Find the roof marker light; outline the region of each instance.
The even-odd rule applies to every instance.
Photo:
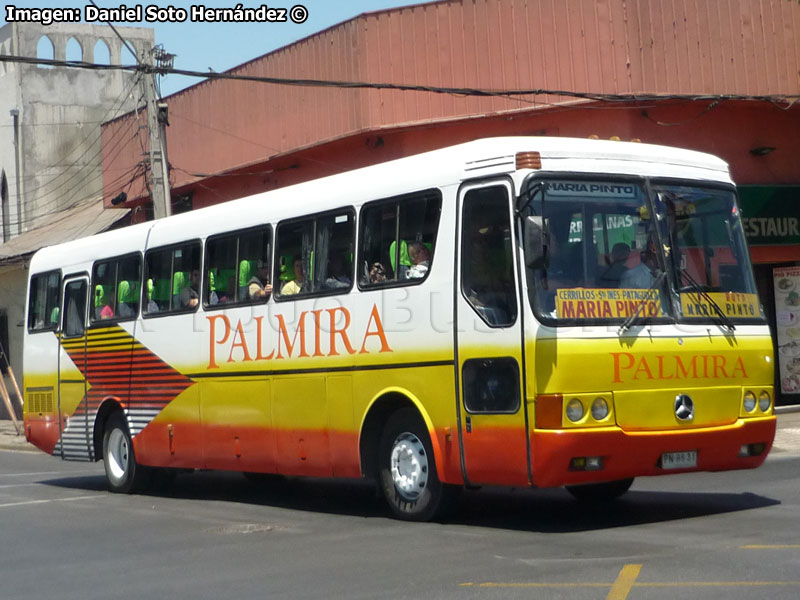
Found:
[[[521,152],[516,154],[516,169],[542,169],[541,156],[539,152]]]

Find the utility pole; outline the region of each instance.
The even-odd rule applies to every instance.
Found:
[[[10,111],[13,120],[15,159],[15,165],[17,192],[17,234],[21,235],[23,231],[23,179],[21,171],[23,167],[22,154],[22,137],[20,133],[21,127],[21,122],[19,109],[15,108]]]
[[[149,67],[143,78],[144,92],[147,116],[147,125],[149,137],[150,194],[154,209],[154,217],[158,219],[172,215],[167,159],[166,154],[165,127],[167,123],[167,107],[165,103],[158,103],[156,89],[156,62],[160,69],[171,68],[171,62],[174,56],[166,54],[161,47],[155,47],[143,57],[142,64]],[[168,66],[164,64],[165,57],[170,62]]]

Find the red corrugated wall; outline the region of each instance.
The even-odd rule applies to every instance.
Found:
[[[610,94],[619,93],[793,95],[800,93],[800,3],[785,0],[451,0],[366,14],[232,69],[243,75],[498,89],[541,89]],[[550,94],[514,98],[480,97],[385,90],[361,90],[290,86],[220,80],[201,83],[167,98],[169,108],[168,149],[173,185],[178,188],[210,174],[261,163],[272,157],[374,129],[534,109],[577,100]],[[104,126],[104,197],[108,200],[129,182],[112,182],[141,161],[142,144],[134,138],[114,144],[132,114]],[[351,167],[348,157],[328,156],[322,172]],[[141,177],[129,187],[129,198],[142,194]]]

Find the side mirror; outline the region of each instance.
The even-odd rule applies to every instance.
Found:
[[[544,227],[544,220],[542,216],[527,216],[523,222],[523,242],[526,266],[530,268],[539,268],[544,265],[545,251],[547,245],[545,228]]]

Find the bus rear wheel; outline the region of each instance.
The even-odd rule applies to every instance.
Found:
[[[442,516],[452,502],[456,488],[439,481],[429,435],[423,421],[414,409],[404,408],[392,414],[385,425],[379,444],[379,485],[382,493],[394,515],[404,520],[417,521],[428,521]]]
[[[632,478],[608,482],[566,486],[567,491],[577,500],[583,502],[607,502],[615,499],[621,496],[627,492],[635,479]]]
[[[131,493],[143,489],[149,481],[150,475],[150,470],[136,462],[132,441],[126,420],[120,411],[111,415],[106,423],[103,441],[103,455],[106,477],[111,491],[117,493]]]

